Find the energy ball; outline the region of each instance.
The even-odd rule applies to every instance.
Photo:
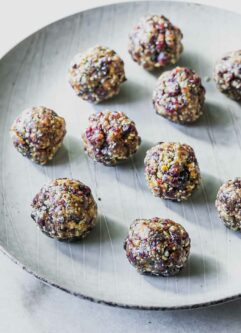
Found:
[[[125,241],[124,246],[128,260],[140,273],[149,273],[154,275],[171,276],[177,274],[184,266],[187,261],[190,251],[190,238],[183,226],[169,219],[164,219],[156,217],[151,219],[137,219],[131,224],[128,235]]]
[[[241,49],[236,51],[230,52],[223,56],[223,58],[216,63],[214,73],[214,78],[216,82],[218,89],[229,97],[237,101],[241,101]]]
[[[147,183],[153,194],[158,197],[176,201],[182,201],[187,199],[192,193],[194,189],[196,189],[200,182],[200,173],[198,163],[193,149],[189,145],[171,142],[163,142],[165,143],[160,143],[148,150],[144,161],[145,167],[145,174]]]
[[[76,94],[84,100],[93,103],[98,103],[110,98],[118,94],[120,90],[120,85],[126,80],[123,61],[114,51],[106,47],[98,46],[85,51],[87,52],[77,54],[74,59],[69,70],[69,81]]]
[[[62,144],[66,131],[65,119],[57,115],[57,113],[52,110],[42,106],[38,107],[34,107],[24,110],[15,120],[11,127],[10,132],[14,146],[22,155],[39,164],[43,165],[53,158],[53,157]]]
[[[202,115],[205,96],[205,90],[202,85],[200,77],[193,71],[191,69],[183,67],[177,67],[172,70],[164,72],[159,78],[153,96],[153,103],[156,113],[176,123],[190,123],[194,122]]]
[[[223,184],[220,188],[218,192],[215,204],[220,217],[226,226],[231,229],[235,231],[241,231],[241,178],[235,178],[234,180],[230,180]]]
[[[127,117],[123,112],[116,112],[107,111],[103,112],[100,112],[96,114],[92,114],[89,118],[89,125],[82,136],[85,151],[86,151],[90,158],[105,165],[115,165],[120,162],[127,159],[137,151],[141,143],[141,139],[139,136],[134,122]]]
[[[77,240],[85,237],[96,224],[97,210],[97,206],[92,196],[90,188],[79,181],[66,178],[60,178],[52,181],[47,185],[43,186],[39,193],[34,198],[32,202],[32,212],[31,216],[42,232],[51,237],[60,240]]]
[[[133,60],[148,70],[152,70],[156,68],[162,68],[170,64],[175,64],[179,58],[183,50],[183,46],[181,42],[183,36],[181,30],[175,26],[164,16],[153,15],[142,18],[129,35],[129,43],[128,50]]]

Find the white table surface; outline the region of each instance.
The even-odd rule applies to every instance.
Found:
[[[241,332],[241,300],[203,309],[160,312],[128,310],[96,304],[76,298],[61,291],[43,284],[14,264],[4,255],[0,253],[0,333],[67,333],[79,332],[84,333],[95,332],[100,333],[157,332],[193,332]],[[1,0],[0,21],[0,57],[26,36],[47,24],[63,17],[85,9],[111,3],[122,2],[114,0],[20,0]],[[232,10],[241,13],[241,0],[199,0],[198,2]]]

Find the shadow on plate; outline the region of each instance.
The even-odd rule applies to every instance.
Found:
[[[65,177],[71,177],[71,170],[70,166],[72,161],[78,159],[82,160],[84,152],[81,146],[81,139],[77,140],[74,136],[67,136],[64,141],[63,145],[59,149],[51,161],[50,161],[45,165],[42,166],[34,163],[31,164],[36,168],[42,173],[52,178]]]
[[[154,287],[158,289],[166,290],[167,292],[171,291],[175,294],[189,294],[190,292],[193,294],[202,292],[202,290],[206,290],[214,288],[216,285],[220,267],[218,262],[211,258],[212,257],[203,256],[196,254],[191,254],[187,264],[181,272],[174,276],[168,277],[156,276],[144,274],[143,276],[146,281]],[[210,282],[206,285],[206,279]]]
[[[127,234],[128,232],[128,228],[118,222],[111,219],[107,216],[102,214],[100,214],[97,219],[97,221],[96,225],[84,239],[81,239],[77,241],[70,241],[68,242],[62,241],[58,242],[62,245],[62,244],[67,245],[71,245],[71,247],[77,247],[84,244],[88,246],[99,244],[103,244],[107,242],[111,242],[117,239],[121,239],[124,240],[124,238]]]
[[[131,104],[135,102],[140,101],[146,100],[146,98],[150,98],[151,101],[151,94],[148,88],[143,85],[142,85],[137,82],[131,80],[127,80],[121,87],[120,92],[117,96],[112,97],[112,98],[94,106],[97,112],[103,110],[103,107],[107,108],[111,108],[116,106],[117,105]]]
[[[76,262],[76,271],[80,270],[84,270],[86,266],[96,269],[101,267],[101,271],[107,272],[113,272],[115,270],[118,263],[118,258],[124,253],[123,244],[125,238],[128,232],[128,228],[116,221],[115,221],[107,216],[100,215],[96,226],[85,239],[73,242],[62,242],[56,241],[57,248],[65,257],[69,257],[74,262]]]
[[[224,144],[226,145],[230,143],[230,137],[232,121],[231,117],[228,110],[223,106],[219,105],[212,102],[206,102],[204,108],[204,113],[195,123],[182,125],[180,124],[173,124],[174,127],[181,132],[189,136],[203,141],[212,142],[216,144]]]
[[[65,143],[59,148],[59,149],[51,161],[43,167],[50,168],[52,168],[54,166],[61,166],[69,163],[69,156],[68,149]]]
[[[146,184],[144,172],[144,159],[146,155],[147,150],[151,148],[153,144],[145,140],[143,140],[141,145],[139,149],[136,154],[126,161],[116,166],[116,172],[118,175],[118,182],[119,180],[122,184],[123,183],[129,187],[134,187],[138,186],[139,189],[144,192],[149,191],[147,186]],[[131,175],[130,171],[132,171]]]
[[[191,254],[188,261],[187,265],[184,268],[180,273],[178,277],[181,278],[191,277],[190,278],[196,277],[207,276],[211,274],[216,274],[218,273],[217,262],[213,259],[209,257],[205,256],[202,256],[198,254]]]
[[[208,68],[207,66],[209,65],[205,58],[204,58],[198,53],[191,52],[184,49],[184,50],[176,64],[171,64],[162,68],[147,72],[149,73],[153,76],[157,78],[159,78],[159,77],[163,72],[172,70],[173,69],[178,66],[183,67],[187,67],[199,73],[200,69],[200,65],[198,64],[202,64],[202,67],[205,68],[205,64],[207,65],[206,68]]]
[[[200,76],[200,67],[202,66],[202,68],[209,68],[210,64],[206,59],[206,58],[202,56],[202,54],[191,51],[191,52],[184,49],[184,50],[179,60],[175,66],[186,67],[187,67],[193,70],[199,74]],[[207,73],[203,74],[205,75],[209,74]],[[210,77],[213,75],[207,75]]]
[[[214,176],[206,173],[202,173],[202,178],[200,187],[196,190],[194,192],[190,198],[186,201],[181,202],[177,202],[168,200],[163,200],[163,202],[167,208],[181,216],[192,223],[197,223],[204,228],[210,227],[210,222],[214,227],[213,221],[217,219],[217,215],[215,205],[215,201],[218,190],[221,184],[220,180]],[[221,227],[218,223],[216,227]]]
[[[129,159],[118,165],[122,168],[129,168],[130,166],[130,164],[134,163],[134,166],[136,170],[142,169],[144,173],[144,161],[146,154],[147,150],[148,150],[155,145],[154,144],[146,140],[142,140],[142,141],[141,145],[136,153]]]
[[[174,210],[175,210],[175,207],[179,207],[183,204],[184,205],[190,205],[190,199],[195,206],[199,205],[214,204],[216,198],[217,192],[221,184],[220,180],[214,176],[207,173],[202,172],[201,174],[202,180],[201,178],[201,183],[198,189],[194,190],[193,194],[185,201],[180,202],[168,200],[163,200],[166,205],[170,208]]]
[[[199,189],[193,193],[192,200],[192,201],[195,206],[198,205],[214,204],[215,202],[218,190],[221,185],[221,181],[216,177],[210,174],[202,172],[201,175],[202,179],[201,180],[201,184]]]
[[[122,162],[115,166],[105,166],[102,164],[89,159],[89,162],[94,169],[97,175],[102,175],[102,178],[99,180],[100,182],[104,180],[110,182],[114,182],[116,181],[126,185],[129,187],[134,187],[135,189],[137,185],[142,190],[148,190],[145,182],[144,169],[144,160],[147,150],[151,148],[153,144],[145,140],[143,140],[141,145],[137,152],[131,157],[127,160]]]
[[[147,74],[148,73],[157,79],[161,76],[160,75],[166,71],[170,71],[171,70],[177,66],[179,65],[169,65],[164,68],[160,68],[149,71],[146,70]]]

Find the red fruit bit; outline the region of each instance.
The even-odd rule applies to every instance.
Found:
[[[164,41],[160,41],[156,43],[156,48],[159,50],[163,49],[165,45],[165,42]]]
[[[86,129],[86,136],[89,140],[89,136],[90,138],[93,134],[94,130],[90,127]]]
[[[161,179],[157,178],[156,180],[159,185],[162,185],[163,183]]]
[[[165,25],[166,24],[162,23],[158,25],[157,24],[157,28],[162,31],[166,30],[165,29]]]

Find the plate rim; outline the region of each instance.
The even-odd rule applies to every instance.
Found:
[[[190,310],[218,305],[237,300],[241,298],[241,292],[237,294],[230,296],[218,298],[214,300],[186,305],[168,306],[152,306],[144,305],[144,306],[133,304],[129,305],[124,303],[114,302],[86,295],[80,292],[73,291],[69,288],[64,287],[57,283],[38,274],[37,272],[26,266],[13,255],[0,243],[0,252],[10,259],[14,263],[25,271],[33,276],[43,283],[49,286],[54,287],[78,298],[90,301],[94,303],[107,305],[113,307],[117,307],[125,309],[140,310],[162,311],[181,310]],[[155,0],[123,1],[119,0],[118,2],[110,4],[98,5],[63,17],[43,26],[20,40],[3,54],[0,58],[0,63],[16,48],[34,35],[55,24],[80,14],[107,7],[117,7],[126,4],[138,4],[147,2],[160,3],[170,3],[180,5],[182,4],[192,6],[205,8],[209,8],[230,13],[241,17],[241,14],[231,10],[212,5],[202,4],[198,2],[193,2],[169,0]]]
[[[69,288],[66,288],[54,282],[50,279],[47,279],[42,276],[38,275],[35,271],[27,267],[23,264],[16,258],[12,255],[0,244],[0,252],[5,255],[14,263],[25,271],[30,274],[36,278],[41,282],[49,286],[54,287],[66,293],[82,299],[90,301],[94,303],[107,305],[113,307],[117,307],[125,309],[140,310],[162,311],[183,310],[189,310],[217,305],[219,305],[236,300],[241,298],[241,293],[231,296],[223,298],[216,299],[212,301],[202,302],[193,304],[176,306],[151,306],[143,305],[145,306],[136,305],[132,305],[116,302],[109,301],[94,297],[85,295],[79,292],[75,292]]]

